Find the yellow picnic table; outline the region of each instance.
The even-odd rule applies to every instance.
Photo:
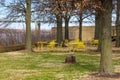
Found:
[[[85,42],[79,41],[75,42],[69,42],[68,46],[69,44],[69,48],[70,47],[77,49],[82,49],[86,50],[86,47],[84,43]]]
[[[91,41],[91,44],[94,45],[98,45],[99,44],[99,40],[95,39],[96,40]]]
[[[44,45],[47,45],[49,43],[45,42],[40,42],[42,41],[38,42],[37,43],[40,49],[43,49]]]

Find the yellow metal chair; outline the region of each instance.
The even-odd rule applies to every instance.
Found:
[[[54,48],[57,43],[53,40],[54,41],[49,42],[47,46],[50,48]]]
[[[43,42],[37,42],[39,48],[42,49],[43,49]]]

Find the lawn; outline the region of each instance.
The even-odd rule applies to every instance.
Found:
[[[98,72],[99,68],[99,60],[100,58],[98,54],[97,56],[95,52],[86,53],[82,52],[76,53],[71,53],[75,55],[77,63],[73,64],[67,64],[63,62],[65,62],[65,58],[68,53],[60,53],[51,52],[35,53],[17,52],[11,52],[9,53],[1,53],[0,56],[0,80],[79,80],[85,75],[89,73],[91,73]],[[114,65],[120,65],[120,58],[114,58]]]

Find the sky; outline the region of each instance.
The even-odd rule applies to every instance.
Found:
[[[26,29],[26,27],[25,23],[14,23],[10,25],[6,28],[20,29]],[[53,27],[56,27],[56,24],[52,23],[51,24],[47,23],[41,23],[41,30],[49,30]],[[88,21],[88,23],[85,23],[83,22],[82,26],[95,26],[95,24],[92,20],[90,23],[90,21],[86,19],[83,21]],[[69,23],[69,26],[79,26],[79,24],[77,23]],[[31,29],[34,30],[35,28],[36,23],[31,23]],[[113,21],[112,25],[115,25]],[[63,26],[64,28],[64,24],[63,22]],[[1,27],[1,26],[0,25],[0,27]]]
[[[20,29],[25,29],[26,27],[25,28],[25,23],[14,23],[10,25],[6,28]],[[56,27],[56,24],[52,23],[54,24],[45,23],[41,23],[41,29],[44,30],[49,30],[53,27]],[[92,23],[84,23],[83,21],[83,26],[95,26],[95,25],[94,21],[93,23],[92,20],[85,19],[84,21],[92,21],[90,22]],[[0,18],[1,20],[4,15],[5,15],[4,12],[3,8],[0,8]],[[78,26],[78,23],[69,23],[69,26]],[[35,23],[31,23],[31,27],[34,31],[35,27]],[[115,18],[115,14],[114,16],[113,14],[114,18],[112,18],[114,21]],[[5,0],[9,2],[8,3],[12,0]],[[75,18],[71,20],[77,20]],[[1,25],[0,28],[2,27]],[[113,23],[112,25],[114,25]],[[64,24],[63,25],[64,27]]]
[[[49,30],[53,27],[56,27],[56,24],[52,23],[51,24],[47,23],[41,23],[41,30]],[[8,26],[15,29],[25,29],[26,27],[25,28],[25,23],[14,23],[11,25]],[[90,20],[86,19],[83,21],[88,21],[88,23],[83,22],[82,26],[95,26],[94,20]],[[69,23],[69,26],[79,26],[79,24],[77,23]],[[31,29],[34,30],[35,28],[36,23],[35,25],[35,23],[31,23]],[[113,15],[114,17],[112,18],[113,22],[112,24],[114,27],[115,23],[114,21],[115,21],[115,15]],[[64,24],[63,22],[63,26],[64,28]],[[73,20],[76,21],[76,19]]]
[[[26,28],[25,25],[26,27],[25,23],[14,23],[10,25],[6,28],[20,29],[25,29]],[[49,30],[53,27],[56,27],[56,24],[52,23],[54,24],[45,23],[41,23],[41,29]],[[5,12],[3,8],[0,8],[0,18],[1,20],[3,16],[4,17],[5,16]],[[93,23],[88,23],[90,24],[86,23],[83,23],[83,26],[91,26],[95,24]],[[78,23],[69,23],[69,26],[78,26]],[[31,27],[34,31],[35,27],[35,23],[31,23]],[[7,5],[8,4],[13,0],[5,0],[7,1]],[[1,25],[0,28],[2,27]],[[75,19],[74,18],[74,20],[75,20]],[[64,27],[64,24],[63,25]]]
[[[10,25],[6,28],[20,29],[26,29],[26,27],[25,23],[14,23]],[[47,23],[41,23],[41,30],[49,30],[53,27],[56,27],[56,24],[52,23],[51,24]],[[84,19],[84,21],[88,21],[90,23],[85,23],[83,22],[83,26],[95,26],[94,20],[92,20]],[[69,23],[69,26],[79,26],[78,23]],[[31,29],[34,30],[35,28],[36,23],[35,25],[35,23],[31,23]],[[116,16],[114,14],[112,20],[115,21]],[[0,20],[3,16],[3,14],[0,14]],[[76,21],[78,20],[74,18],[74,19],[71,20]],[[113,25],[115,25],[114,21],[112,24]],[[2,27],[1,25],[0,28]],[[64,24],[63,25],[64,27]]]
[[[26,29],[26,27],[25,23],[14,23],[10,25],[6,28],[20,29]],[[53,27],[56,27],[56,24],[52,23],[51,24],[47,23],[41,23],[41,30],[49,30]],[[94,26],[94,23],[83,23],[83,26]],[[35,25],[35,23],[31,23],[31,29],[34,30],[35,28],[36,23]],[[78,23],[69,23],[69,26],[78,26]],[[64,24],[63,25],[64,27]]]

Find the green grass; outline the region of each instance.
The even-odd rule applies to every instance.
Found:
[[[0,56],[0,80],[69,80],[78,79],[83,75],[90,72],[97,72],[99,67],[99,56],[94,56],[89,54],[75,53],[77,63],[75,64],[64,64],[65,58],[68,53],[54,53],[50,52],[48,53],[32,53],[14,54],[7,54],[1,53]],[[117,58],[114,62],[119,61]],[[116,63],[114,64],[118,65],[120,64]]]

